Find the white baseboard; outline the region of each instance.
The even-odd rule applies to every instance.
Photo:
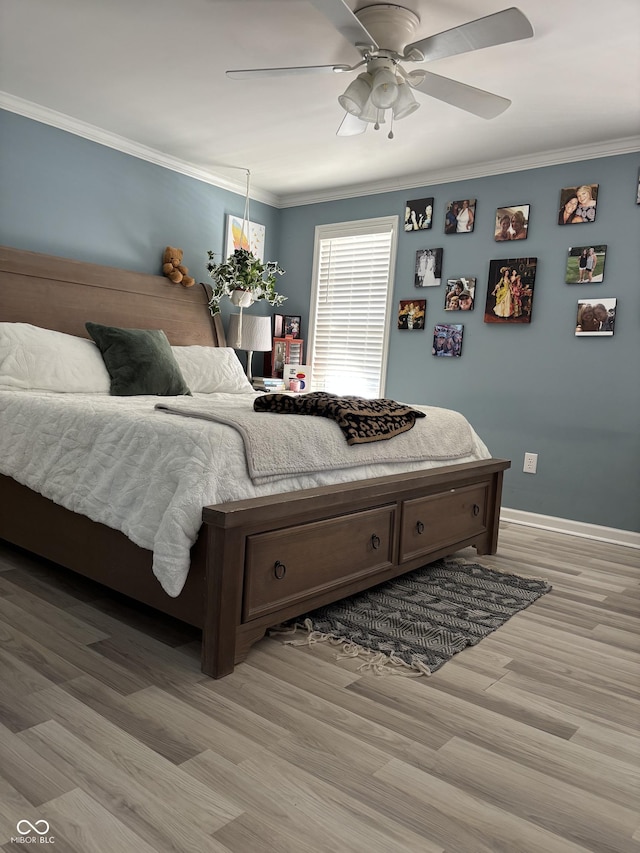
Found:
[[[640,533],[633,531],[613,528],[566,519],[522,511],[503,507],[501,511],[500,520],[504,522],[539,528],[553,532],[557,532],[634,548],[640,550]]]

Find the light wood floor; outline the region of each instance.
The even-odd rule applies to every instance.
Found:
[[[640,853],[640,640],[639,635],[640,551],[513,525],[503,526],[498,555],[478,561],[520,574],[548,578],[555,589],[473,648],[462,652],[430,678],[379,677],[358,673],[356,660],[336,662],[331,647],[293,648],[271,638],[260,642],[233,675],[216,682],[200,674],[195,631],[131,604],[93,584],[0,545],[0,849],[22,851],[30,848],[15,841],[18,821],[48,821],[55,853],[125,853],[157,851],[268,853]]]

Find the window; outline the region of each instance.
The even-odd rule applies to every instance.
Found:
[[[389,331],[389,323],[398,226],[398,216],[316,226],[310,315],[309,359],[313,370],[313,389],[340,394],[353,394],[366,397],[378,397],[384,394]]]

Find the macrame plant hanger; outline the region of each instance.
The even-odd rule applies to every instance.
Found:
[[[246,241],[249,251],[251,251],[250,240],[249,212],[250,198],[250,170],[246,168],[246,188],[242,227],[240,237],[240,248],[243,248],[246,234]],[[239,316],[237,328],[236,343],[232,345],[236,348],[241,348],[243,311],[243,302],[239,301],[238,305],[239,309]]]

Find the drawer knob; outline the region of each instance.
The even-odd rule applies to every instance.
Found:
[[[374,533],[371,537],[371,543],[374,550],[378,549],[380,547],[381,541],[379,537],[375,534]]]
[[[420,534],[420,535],[424,533],[425,527],[424,523],[422,521],[418,521],[416,524],[416,529],[418,534]]]
[[[478,504],[474,504],[473,507],[473,514],[474,516],[478,516],[480,512],[480,507]]]
[[[274,565],[274,572],[276,579],[281,579],[285,577],[286,571],[286,567],[281,561],[277,560]]]

